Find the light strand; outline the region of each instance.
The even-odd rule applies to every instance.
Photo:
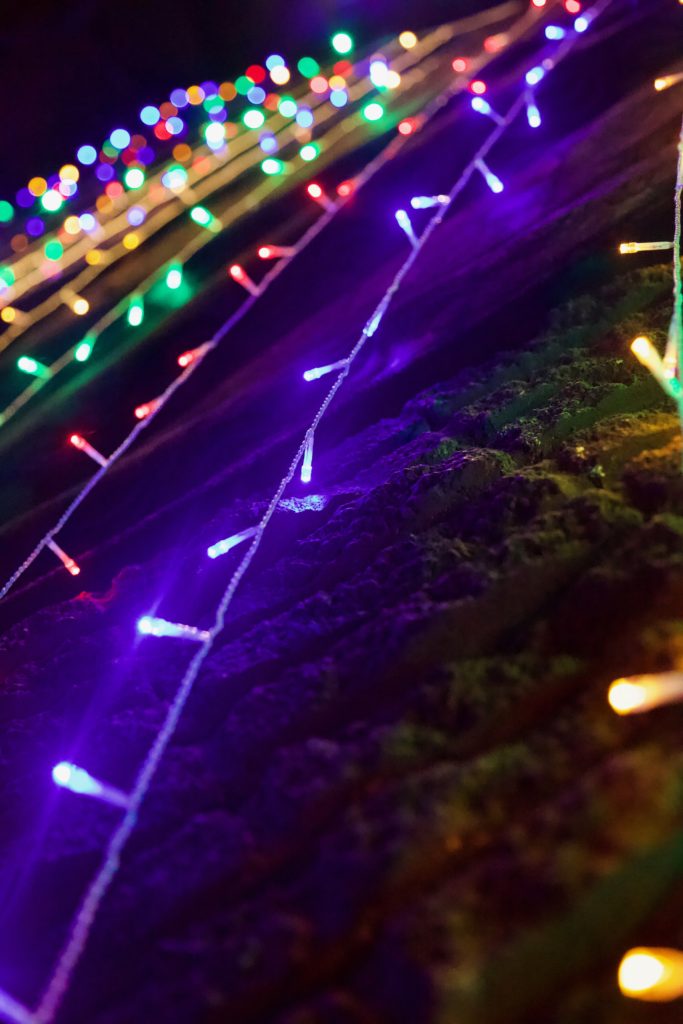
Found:
[[[613,710],[620,715],[639,714],[663,705],[682,702],[683,698],[683,672],[670,671],[664,673],[636,675],[617,679],[610,686],[608,692],[608,701]]]
[[[313,450],[314,446],[314,431],[309,431],[306,437],[300,475],[302,483],[309,483],[312,478]]]
[[[66,569],[71,575],[75,576],[80,574],[80,568],[74,559],[73,559],[51,538],[46,541],[46,545],[57,557],[62,563]]]
[[[427,48],[423,59],[450,39],[456,28],[472,30],[505,18],[515,12],[515,3],[505,3],[489,11],[454,22],[429,34],[419,43]],[[420,128],[454,95],[463,89],[463,84],[457,79],[449,88],[429,101],[418,121]],[[0,413],[0,424],[5,423],[23,407],[40,389],[30,385]],[[100,333],[121,314],[126,312],[129,297],[124,297],[111,311],[103,316],[95,326]],[[208,178],[214,177],[213,192],[221,188],[226,184],[225,175],[236,162],[234,148],[231,160],[225,167],[220,166],[209,173]],[[505,35],[508,44],[523,36],[530,26],[526,17],[522,16]],[[173,202],[195,202],[198,197],[194,195],[188,200],[189,187],[180,194],[173,195],[166,204],[170,211],[171,220],[178,214],[173,211]],[[100,273],[104,267],[91,267],[81,273],[72,284],[81,288],[92,280],[93,274]],[[185,260],[209,242],[198,235],[181,251]],[[66,368],[70,362],[70,354],[66,354],[51,365],[50,370],[54,374]],[[158,277],[156,270],[138,286],[141,290],[152,286]],[[393,139],[386,148],[392,155],[398,151],[397,139]],[[165,216],[160,223],[158,216],[154,222],[157,230],[168,223],[169,217]],[[45,315],[54,307],[52,297],[44,301]],[[101,255],[109,264],[113,252],[111,248]],[[479,60],[481,67],[492,57],[485,52]],[[0,339],[0,351],[8,342],[8,336],[6,332]],[[247,208],[252,207],[257,198],[253,193]],[[289,126],[285,122],[278,132],[286,131]],[[349,195],[349,191],[342,192],[340,185],[339,195],[345,197]],[[200,198],[204,198],[209,193],[205,187]],[[332,201],[325,200],[331,210]],[[227,221],[223,221],[224,229],[228,226]],[[419,62],[414,65],[419,70]]]
[[[480,172],[491,191],[497,194],[504,190],[504,186],[501,180],[489,168],[483,160],[478,160],[476,164],[476,169]]]
[[[258,144],[251,141],[250,133],[246,133],[231,142],[231,160],[226,164],[210,147],[200,146],[196,151],[199,161],[188,169],[188,185],[179,193],[165,193],[162,203],[169,211],[171,220],[177,217],[187,205],[225,186],[237,153],[250,150],[258,152]],[[456,31],[471,31],[506,18],[515,12],[515,3],[504,3],[488,11],[453,22],[429,33],[421,39],[418,47],[410,52],[413,58],[403,51],[403,59],[399,56],[396,64],[404,74],[404,83],[409,84],[405,74],[406,66],[419,70],[419,64],[451,38]],[[114,257],[119,258],[127,253],[125,245],[114,250],[93,250],[98,256],[97,263],[79,275],[75,282],[79,287],[90,282]],[[127,197],[139,204],[140,200],[135,192],[125,192],[112,203],[117,218],[111,230],[115,232],[117,223],[121,222],[127,226],[126,213],[121,204]],[[32,249],[12,266],[18,267],[28,260],[38,275],[36,282],[40,287],[44,280],[35,261],[36,254]],[[189,183],[200,179],[216,179],[209,191],[203,188],[201,196],[194,195]],[[356,98],[365,94],[373,85],[361,77],[351,90]],[[282,121],[272,129],[279,134],[290,131],[289,120],[276,114],[273,121]],[[94,226],[87,231],[88,237],[97,240],[104,232],[97,218],[91,218]],[[303,98],[315,108],[325,108],[325,98],[311,94]],[[163,167],[155,176],[147,180],[148,190],[159,186],[166,172]],[[47,299],[41,307],[44,316],[55,308],[54,296]],[[161,220],[155,218],[155,230],[161,229],[169,220],[169,215],[164,215]],[[84,252],[82,239],[73,242],[76,257]],[[6,334],[0,340],[0,350],[16,336]],[[334,116],[335,110],[328,110],[321,115],[323,122]],[[207,159],[214,159],[208,171],[199,169]],[[520,33],[510,30],[507,34],[509,42]],[[31,313],[33,323],[36,313],[35,308]],[[520,18],[517,23],[524,24],[526,19]],[[60,263],[64,270],[69,264]],[[147,197],[142,205],[150,203]]]
[[[101,466],[107,466],[108,460],[103,455],[79,434],[73,434],[69,438],[70,444],[78,450],[82,451]]]
[[[52,777],[55,784],[76,794],[88,796],[117,807],[127,808],[130,797],[121,790],[95,778],[84,769],[72,763],[64,761],[56,765],[52,770]]]
[[[187,639],[199,642],[205,642],[209,637],[209,632],[193,626],[183,624],[173,623],[161,618],[149,616],[142,616],[137,623],[137,631],[142,635]]]
[[[670,250],[674,248],[674,243],[666,241],[658,241],[654,242],[624,242],[619,245],[619,254],[632,254],[647,251],[651,251]]]
[[[324,399],[299,445],[287,471],[277,487],[260,522],[250,545],[231,577],[217,607],[213,626],[188,666],[159,731],[144,761],[131,792],[125,815],[107,845],[100,869],[86,891],[61,954],[35,1014],[37,1024],[51,1024],[68,988],[75,969],[82,955],[100,905],[116,874],[122,853],[136,826],[139,809],[148,791],[164,753],[176,729],[199,672],[212,647],[214,639],[223,629],[226,615],[239,585],[260,546],[262,538],[322,419],[348,375],[353,364],[376,329],[424,247],[445,216],[447,206],[441,206],[432,217],[385,292]],[[454,184],[449,194],[449,204],[462,191],[481,162],[521,110],[524,99],[521,95],[511,106],[502,124],[496,126]],[[610,0],[602,0],[594,10],[602,12],[609,4]],[[184,372],[189,372],[196,363],[191,363]]]
[[[0,589],[0,599],[4,598],[32,564],[53,537],[64,527],[78,508],[105,475],[106,469],[114,465],[136,441],[140,431],[153,422],[156,410],[151,415],[141,420],[110,455],[107,467],[103,467],[84,486],[52,527],[42,537],[24,560],[7,579]],[[410,136],[396,135],[366,166],[355,179],[355,191],[360,190],[391,160],[402,150]],[[348,195],[342,195],[330,206],[323,215],[308,228],[297,245],[297,252],[302,252],[322,231],[348,200]],[[221,326],[207,345],[212,349],[240,323],[258,297],[250,295],[234,313]],[[463,88],[457,80],[428,103],[422,115],[423,127]],[[286,260],[275,263],[261,281],[260,286],[262,295],[288,264]],[[184,383],[190,374],[186,372],[171,382],[161,397],[163,406]],[[127,302],[125,298],[99,326],[101,330],[118,315],[118,309],[125,309]],[[36,380],[24,394],[27,398],[41,387],[42,381]],[[203,355],[195,358],[185,369],[192,372],[202,361]],[[58,361],[60,369],[70,361],[70,354]],[[374,330],[376,330],[382,315],[381,311],[375,316]],[[499,10],[508,9],[510,5],[505,5]]]
[[[308,382],[316,380],[338,369],[341,369],[346,363],[346,359],[344,358],[333,363],[309,369],[303,373],[303,379]]]
[[[628,997],[650,1002],[667,1002],[683,996],[683,951],[660,947],[637,947],[628,951],[622,959],[618,969],[618,982],[621,992]]]
[[[226,553],[245,541],[252,538],[257,533],[257,527],[252,527],[243,530],[211,545],[207,550],[208,557],[215,559]]]
[[[395,218],[399,226],[405,233],[413,248],[417,248],[418,244],[418,240],[413,228],[412,223],[408,214],[404,209],[400,209],[395,212]]]
[[[425,209],[432,208],[439,205],[448,205],[448,196],[444,195],[435,195],[433,196],[416,196],[411,198],[411,207],[414,209]]]

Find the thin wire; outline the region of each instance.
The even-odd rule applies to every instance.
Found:
[[[147,417],[136,425],[109,457],[107,465],[100,468],[83,487],[56,522],[37,543],[30,553],[5,582],[0,590],[0,600],[4,598],[49,543],[71,518],[73,514],[111,468],[129,449],[143,430],[147,428],[171,397],[195,371],[209,352],[224,339],[227,334],[237,326],[273,282],[291,262],[292,258],[275,263],[259,284],[259,295],[249,296],[215,333],[203,355],[192,362],[167,388],[159,397],[160,402]],[[384,148],[354,179],[356,193],[406,145],[410,136],[396,135]],[[338,197],[304,234],[295,247],[297,256],[309,245],[352,197]],[[462,88],[462,84],[457,81],[428,103],[421,115],[423,128]],[[35,382],[36,389],[41,386],[41,382]]]
[[[244,162],[253,153],[258,164],[260,151],[257,143],[250,143],[250,133],[244,133],[231,143],[231,157],[229,163],[222,161],[208,172],[200,172],[190,166],[187,190],[150,207],[149,187],[160,182],[167,168],[160,169],[154,177],[147,180],[148,193],[142,200],[133,192],[124,193],[115,204],[115,215],[106,223],[107,239],[128,227],[126,209],[121,200],[127,200],[143,206],[148,212],[159,214],[141,231],[144,242],[186,211],[189,195],[193,196],[192,202],[205,201],[231,181],[237,172],[235,160]],[[399,47],[397,59],[392,62],[403,75],[403,87],[411,84],[416,73],[423,76],[422,65],[429,65],[435,51],[447,44],[456,33],[472,32],[476,29],[491,25],[509,16],[518,6],[515,0],[511,0],[488,11],[447,23],[430,32],[421,39],[417,50],[402,51]],[[29,321],[14,325],[0,337],[0,352],[41,320],[63,304],[59,295],[55,292],[27,314]],[[69,284],[76,292],[80,292],[118,260],[130,253],[121,242],[105,250],[106,257],[101,264],[84,268]],[[11,264],[16,268],[28,261],[37,280],[26,288],[26,276],[17,278],[13,291],[14,299],[45,283],[35,248]],[[336,116],[337,110],[327,110],[325,100],[314,92],[299,97],[315,110],[323,110],[317,127]],[[350,86],[349,96],[352,101],[358,101],[373,88],[363,79]],[[291,123],[276,112],[271,127],[277,136],[291,134]],[[81,259],[82,240],[66,253],[67,262],[61,261],[62,270]],[[219,158],[209,147],[199,145],[194,152],[200,157]],[[6,419],[15,412],[13,403],[3,412]],[[104,329],[99,321],[90,330]],[[63,366],[54,363],[51,369],[55,372]],[[143,288],[147,282],[143,280],[136,290]],[[228,206],[225,212],[230,212],[233,206]],[[210,243],[208,237],[201,245]],[[252,162],[245,169],[256,165]]]
[[[681,197],[683,190],[683,120],[682,120],[677,149],[677,169],[674,193],[674,227],[673,250],[673,307],[670,332],[675,340],[676,362],[679,378],[683,367],[683,292],[681,276]],[[679,419],[679,428],[683,438],[683,397],[679,397],[676,402]]]
[[[122,853],[136,826],[138,812],[152,782],[165,751],[173,735],[203,663],[212,649],[214,641],[224,627],[226,614],[242,579],[252,563],[270,521],[302,458],[308,439],[314,433],[349,373],[352,365],[374,333],[400,287],[433,233],[442,221],[450,205],[467,184],[477,167],[526,104],[522,93],[513,103],[500,124],[492,131],[456,181],[448,194],[449,203],[440,207],[428,223],[381,299],[306,431],[286,472],[275,490],[251,543],[231,577],[219,603],[209,637],[204,641],[187,668],[161,728],[142,766],[132,791],[129,808],[108,844],[101,867],[88,889],[74,920],[69,937],[35,1014],[36,1024],[51,1024],[67,992],[76,967],[83,953],[100,906],[116,874]],[[605,9],[612,0],[603,0],[600,11]],[[566,47],[562,56],[566,55],[572,47]]]
[[[511,106],[502,122],[492,131],[453,185],[448,195],[448,203],[437,209],[385,292],[320,406],[311,424],[306,430],[287,471],[276,489],[258,526],[252,542],[232,575],[217,607],[213,625],[185,672],[159,732],[142,765],[131,793],[128,809],[107,845],[100,868],[86,891],[50,980],[34,1014],[28,1013],[27,1019],[39,1024],[51,1024],[68,990],[75,970],[84,952],[99,909],[119,866],[122,853],[135,828],[139,811],[169,743],[172,738],[203,663],[212,649],[214,641],[224,627],[226,615],[239,585],[258,551],[263,536],[286,488],[292,480],[308,442],[349,374],[352,365],[376,330],[404,280],[454,200],[464,188],[481,162],[526,104],[523,92]],[[214,336],[214,344],[227,334],[229,324],[251,307],[257,296],[252,296]],[[189,365],[165,393],[170,396],[196,366],[197,361]],[[148,421],[142,421],[116,451],[124,450]],[[101,469],[77,499],[78,504],[101,477],[106,467]],[[610,4],[611,0],[604,0],[592,10],[600,13]],[[271,281],[282,267],[277,265],[267,277]],[[571,50],[569,45],[556,60],[555,65]],[[329,220],[335,214],[339,204],[329,212]],[[319,222],[312,227],[322,230]]]
[[[682,120],[678,143],[677,173],[674,196],[674,227],[673,250],[673,322],[678,342],[678,366],[683,368],[683,291],[681,267],[681,203],[683,191],[683,120]]]

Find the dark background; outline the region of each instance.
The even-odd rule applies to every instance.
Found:
[[[405,28],[419,29],[495,5],[477,0],[423,0],[419,3],[398,0],[312,0],[119,0],[71,0],[67,3],[47,0],[25,3],[12,2],[10,11],[4,11],[0,41],[3,94],[2,119],[7,148],[0,164],[0,193],[9,197],[34,174],[48,174],[72,156],[80,143],[98,143],[118,123],[131,123],[145,103],[163,101],[171,89],[210,79],[233,79],[251,63],[263,61],[269,52],[280,52],[294,61],[308,51],[320,59],[329,53],[328,38],[339,29],[349,30],[361,44]]]

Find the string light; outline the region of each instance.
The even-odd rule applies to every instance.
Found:
[[[588,29],[592,21],[592,16],[590,11],[586,11],[586,13],[578,17],[574,20],[573,27],[575,32],[581,34]]]
[[[135,417],[139,420],[143,420],[149,417],[161,407],[162,402],[162,398],[158,397],[147,402],[141,404],[136,407],[134,411]]]
[[[411,205],[413,209],[426,209],[441,205],[445,206],[449,204],[449,197],[446,195],[436,195],[434,196],[416,196],[411,199]]]
[[[92,333],[89,333],[77,344],[74,350],[74,359],[78,362],[84,362],[88,360],[92,354],[96,341],[96,335]]]
[[[626,715],[645,712],[662,705],[680,702],[683,698],[683,673],[674,671],[655,674],[646,674],[620,678],[611,683],[608,692],[608,701],[613,710],[620,715]]]
[[[304,450],[300,475],[302,483],[309,483],[312,478],[313,448],[314,442],[314,433],[310,429],[307,433]]]
[[[53,538],[46,541],[46,546],[57,556],[69,573],[73,576],[79,575],[81,570],[77,563],[61,548]]]
[[[619,245],[619,254],[631,254],[646,251],[650,251],[669,250],[673,249],[673,242],[659,241],[661,242],[624,242]]]
[[[245,541],[252,538],[257,532],[258,527],[251,527],[230,536],[210,546],[207,550],[208,557],[212,559],[216,559],[234,548]]]
[[[536,103],[532,92],[529,89],[525,94],[525,98],[526,114],[528,123],[531,128],[538,128],[541,124],[541,117],[540,112]]]
[[[395,217],[397,222],[408,238],[414,248],[417,248],[419,243],[408,214],[404,209],[400,209],[395,212]]]
[[[345,55],[351,52],[353,48],[353,39],[347,32],[338,32],[332,37],[331,42],[332,48],[341,55]]]
[[[683,80],[683,72],[681,72],[659,77],[653,81],[655,91],[663,91],[675,85]]]
[[[309,197],[321,205],[326,211],[331,212],[336,208],[333,202],[318,183],[313,182],[308,185],[306,190]]]
[[[229,273],[232,278],[252,295],[257,297],[260,293],[260,287],[254,282],[241,265],[237,264],[232,264],[229,269]]]
[[[398,38],[401,46],[407,50],[414,48],[418,41],[416,34],[414,32],[406,30],[406,31],[401,32]]]
[[[165,281],[167,287],[171,290],[176,290],[182,286],[183,280],[183,271],[182,264],[178,263],[172,263],[167,271]]]
[[[74,970],[82,955],[103,896],[108,890],[115,875],[123,849],[133,833],[138,810],[144,799],[164,753],[175,731],[204,659],[209,652],[213,638],[220,631],[238,585],[251,563],[267,525],[278,507],[285,489],[292,480],[302,456],[302,479],[305,467],[311,477],[313,433],[346,376],[346,366],[331,387],[287,472],[278,486],[256,531],[255,539],[233,574],[216,610],[215,624],[185,672],[162,725],[143,763],[130,797],[129,812],[111,837],[101,866],[89,887],[77,912],[66,943],[36,1013],[42,1024],[51,1024],[71,981]],[[417,254],[415,249],[403,263],[376,311],[370,318],[348,359],[349,366],[362,350],[365,340],[373,334]],[[481,164],[488,150],[500,133],[497,127],[480,151],[477,159],[471,161],[449,194],[451,200],[463,189],[472,171]],[[443,211],[439,210],[429,223],[420,240],[420,250],[441,220]],[[522,108],[519,103],[514,103],[505,121],[506,127]],[[9,587],[19,576],[15,573],[9,583]],[[126,450],[123,444],[116,452]],[[603,1],[601,9],[608,5]]]
[[[60,297],[62,301],[75,315],[80,316],[86,315],[90,309],[90,303],[83,296],[79,295],[69,288],[64,287],[60,291]]]
[[[162,618],[143,616],[137,621],[137,631],[142,635],[147,635],[157,637],[163,637],[188,639],[202,643],[209,639],[211,634],[208,630],[203,630],[196,627],[182,624],[172,623]]]
[[[210,341],[190,350],[188,350],[179,355],[177,361],[179,366],[184,368],[202,359],[216,344]]]
[[[27,323],[29,319],[27,315],[13,306],[9,305],[4,307],[0,311],[0,318],[4,323],[13,324],[18,324]]]
[[[92,797],[121,808],[128,808],[130,797],[120,790],[91,776],[86,770],[68,762],[64,761],[57,764],[52,770],[52,778],[55,784],[76,794]]]
[[[307,370],[303,374],[303,379],[309,382],[315,380],[347,365],[348,359],[344,358],[333,363]]]
[[[525,80],[528,86],[536,86],[545,76],[545,72],[544,68],[540,66],[536,66],[528,71],[525,75]]]
[[[676,949],[651,947],[637,947],[630,950],[622,959],[618,969],[618,983],[622,994],[629,997],[652,1002],[667,1002],[683,996],[683,952]]]
[[[262,259],[266,260],[284,258],[290,258],[296,254],[296,248],[289,246],[280,246],[269,244],[258,247],[258,256]]]
[[[675,378],[678,364],[678,355],[681,345],[681,340],[679,336],[679,325],[675,312],[671,317],[663,361],[663,368],[665,377],[671,380]]]
[[[190,208],[190,216],[193,221],[200,226],[212,232],[217,233],[220,231],[222,226],[220,222],[209,210],[202,206],[197,205]]]
[[[135,327],[140,326],[144,319],[145,311],[144,300],[141,295],[133,295],[130,299],[127,312],[127,321],[130,326]]]
[[[384,114],[384,107],[379,102],[374,101],[367,104],[362,110],[362,115],[364,119],[370,122],[375,122],[381,119]]]
[[[491,191],[497,194],[504,190],[504,186],[502,182],[488,167],[482,159],[475,161],[475,167],[482,175]]]
[[[26,356],[21,356],[17,361],[17,368],[25,373],[46,380],[53,376],[49,367],[32,357]]]
[[[681,386],[678,380],[669,376],[666,371],[659,355],[647,336],[639,336],[631,343],[631,350],[641,364],[645,366],[660,385],[667,395],[677,399],[681,393]]]
[[[80,435],[76,434],[72,434],[69,439],[72,446],[82,451],[101,466],[107,466],[109,460],[104,456]]]
[[[474,96],[471,101],[472,109],[492,119],[496,124],[501,125],[504,123],[504,119],[493,109],[489,103],[480,96]]]

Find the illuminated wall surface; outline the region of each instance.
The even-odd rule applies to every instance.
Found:
[[[682,304],[680,3],[535,2],[494,6],[418,32],[401,25],[381,40],[343,26],[303,56],[272,53],[223,80],[178,86],[99,138],[78,138],[57,171],[42,170],[0,200],[1,450],[6,472],[0,613],[7,628],[0,664],[3,837],[0,865],[0,1019],[33,1024],[160,1020],[521,1022],[534,1019],[626,1020],[624,997],[664,1004],[683,995],[679,738],[683,540],[680,473]]]

